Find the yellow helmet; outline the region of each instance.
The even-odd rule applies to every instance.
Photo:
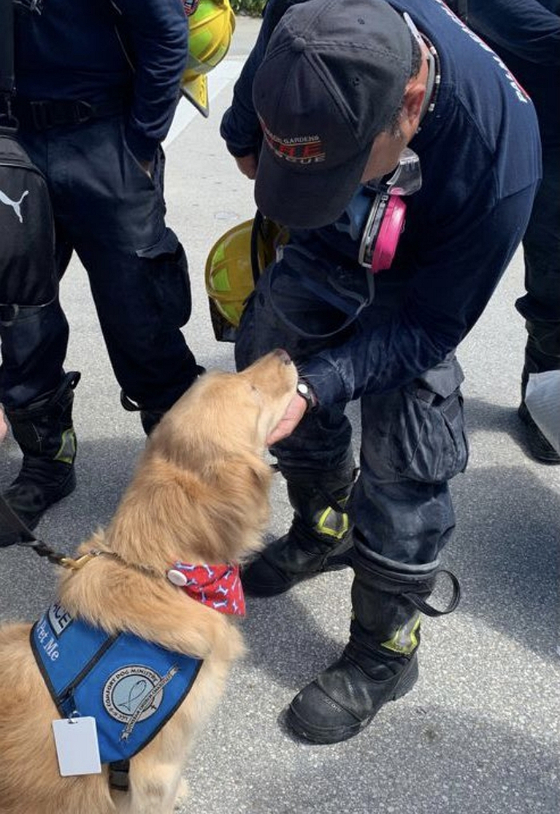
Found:
[[[228,0],[200,0],[194,13],[188,18],[189,28],[189,53],[187,65],[181,84],[181,92],[206,118],[209,112],[208,99],[207,78],[206,74],[219,64],[228,52],[235,27],[235,15]]]
[[[277,246],[286,242],[287,232],[272,221],[262,217],[259,213],[255,219],[246,221],[234,227],[221,236],[211,249],[206,262],[205,274],[206,290],[210,300],[211,313],[217,338],[221,339],[230,337],[219,336],[216,327],[218,321],[221,325],[221,333],[224,334],[224,321],[235,329],[239,324],[246,300],[254,288],[256,279],[275,258]]]

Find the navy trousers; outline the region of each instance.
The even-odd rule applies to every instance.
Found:
[[[187,262],[183,248],[174,232],[166,226],[163,189],[164,157],[161,149],[157,155],[152,178],[148,177],[126,145],[121,115],[72,126],[58,127],[39,132],[23,128],[18,137],[34,163],[46,175],[55,218],[57,271],[61,278],[74,249],[87,272],[100,324],[115,376],[126,395],[145,410],[168,409],[189,386],[197,375],[197,365],[180,329],[190,317],[191,299]],[[40,309],[23,309],[19,319],[4,315],[1,328],[3,364],[0,375],[0,401],[9,409],[23,407],[60,384],[68,339],[68,326],[57,297]]]
[[[527,293],[516,302],[517,309],[525,317],[527,333],[524,367],[522,377],[522,394],[524,394],[529,374],[560,369],[560,147],[543,145],[543,179],[535,199],[528,227],[523,239],[525,266],[525,287]]]
[[[453,354],[439,365],[396,391],[365,395],[361,400],[361,432],[360,473],[348,507],[356,531],[355,540],[365,555],[390,568],[414,573],[431,572],[437,565],[439,553],[451,535],[455,520],[447,481],[466,468],[468,452],[460,387],[464,375]],[[317,275],[323,274],[325,286],[338,290],[353,276],[357,301],[367,290],[363,276],[369,273],[356,264],[339,265],[339,258],[322,257],[320,263],[313,262],[316,246],[310,233],[292,233],[292,242],[305,249],[304,255],[286,251],[283,257],[264,272],[244,311],[236,342],[236,362],[239,370],[273,347],[284,347],[296,362],[333,343],[343,341],[353,331],[360,331],[364,325],[382,323],[398,305],[404,287],[387,271],[379,275],[373,302],[362,309],[356,321],[331,337],[324,336],[347,319],[312,290],[296,281],[304,272],[301,256],[307,257],[316,290],[321,285]],[[273,448],[282,472],[289,481],[291,472],[303,469],[320,483],[322,473],[343,463],[351,441],[351,426],[342,404],[307,413],[292,435]],[[322,337],[301,336],[299,328]],[[292,264],[297,256],[297,273]]]

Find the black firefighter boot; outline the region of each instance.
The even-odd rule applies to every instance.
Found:
[[[72,422],[73,391],[81,375],[75,371],[65,375],[58,389],[40,398],[23,408],[5,411],[13,434],[23,453],[23,464],[20,472],[3,496],[10,507],[30,529],[34,528],[49,507],[72,492],[76,485],[74,466],[76,451],[76,438]]]
[[[124,390],[121,390],[120,397],[121,406],[128,412],[140,412],[140,416],[142,427],[148,437],[160,421],[167,409],[144,409],[125,394]]]
[[[297,735],[315,743],[336,743],[354,736],[370,723],[384,703],[400,698],[410,691],[418,678],[417,650],[420,640],[420,611],[433,617],[448,613],[456,608],[460,597],[459,584],[455,577],[447,572],[453,582],[453,596],[446,610],[440,611],[425,603],[434,586],[437,571],[426,574],[396,572],[381,567],[359,554],[354,554],[355,577],[352,588],[353,616],[350,631],[350,640],[339,660],[329,667],[295,697],[287,712],[286,723]]]
[[[142,427],[146,435],[149,436],[153,430],[159,423],[166,411],[163,409],[156,409],[152,410],[141,410],[140,415]]]
[[[351,564],[350,553],[352,546],[352,536],[348,514],[344,510],[352,489],[356,474],[354,457],[349,453],[346,459],[336,470],[323,472],[298,470],[285,473],[290,502],[294,510],[293,522],[287,533],[266,547],[260,555],[242,571],[242,584],[248,596],[270,596],[282,593],[300,581],[325,571],[340,569]]]

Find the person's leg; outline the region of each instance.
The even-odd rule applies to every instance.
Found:
[[[327,569],[341,567],[347,563],[347,551],[351,543],[350,527],[345,507],[355,479],[355,466],[350,444],[352,430],[341,405],[330,409],[319,409],[305,416],[293,434],[272,449],[278,460],[279,467],[286,480],[290,502],[294,510],[293,521],[287,534],[272,542],[242,573],[243,586],[249,595],[267,596],[283,592],[299,581]],[[297,363],[322,347],[326,340],[302,337],[279,317],[278,312],[287,312],[295,321],[300,313],[305,315],[304,321],[309,331],[317,329],[323,318],[328,319],[329,308],[317,302],[317,297],[295,285],[286,266],[290,259],[287,253],[284,258],[266,271],[244,311],[235,348],[237,369],[247,367],[253,360],[276,347],[283,347]],[[267,278],[272,272],[275,280],[274,291],[276,309],[272,308]]]
[[[43,134],[19,128],[18,139],[30,159],[47,181],[46,185],[39,174],[32,173],[30,180],[34,208],[30,213],[24,212],[23,226],[27,229],[27,250],[18,261],[20,265],[10,267],[10,273],[0,279],[0,336],[2,351],[2,365],[0,369],[0,395],[6,409],[20,409],[49,393],[55,391],[63,377],[63,367],[68,341],[68,324],[58,298],[59,281],[70,259],[71,249],[58,226],[49,193],[48,154],[47,143]],[[33,219],[28,223],[28,215]]]
[[[13,435],[23,453],[23,463],[18,476],[3,494],[3,498],[29,529],[33,529],[49,507],[74,491],[76,484],[74,463],[76,455],[77,443],[72,420],[73,391],[81,375],[75,371],[64,375],[57,388],[44,394],[22,408],[8,410],[7,414]]]
[[[185,253],[175,233],[166,226],[163,191],[164,153],[158,151],[152,179],[142,169],[126,146],[120,116],[67,132],[51,144],[51,172],[57,175],[55,195],[57,210],[88,274],[95,304],[112,366],[123,393],[123,405],[140,410],[144,428],[149,431],[165,411],[188,389],[200,371],[181,331],[191,312],[190,284]]]
[[[527,338],[521,384],[521,402],[518,415],[526,426],[529,448],[534,458],[545,463],[560,463],[560,456],[542,434],[533,420],[525,404],[525,391],[530,374],[560,369],[560,151],[556,148],[544,148],[543,153],[543,180],[535,200],[530,221],[523,240],[525,263],[525,285],[527,293],[516,302],[516,307],[526,321]]]
[[[51,300],[39,305],[18,305],[0,306],[0,339],[2,351],[2,364],[0,368],[0,395],[7,414],[14,409],[21,409],[57,389],[63,377],[63,366],[68,338],[68,325],[56,294]]]
[[[15,439],[23,453],[23,464],[20,472],[3,497],[29,528],[34,528],[47,508],[75,489],[74,463],[76,444],[71,415],[74,387],[80,377],[78,373],[65,374],[63,368],[68,338],[68,325],[58,299],[58,281],[68,262],[70,253],[64,240],[54,241],[53,220],[47,195],[41,181],[41,187],[35,190],[35,199],[43,201],[43,210],[36,213],[30,238],[32,251],[26,257],[24,280],[20,291],[14,290],[14,280],[0,282],[0,309],[0,338],[2,349],[2,364],[0,368],[0,396]],[[47,175],[45,144],[37,134],[21,132],[20,137],[33,162]],[[3,291],[3,282],[11,289]]]
[[[466,467],[468,453],[463,424],[462,400],[459,389],[463,373],[452,358],[403,389],[362,399],[362,434],[361,471],[348,508],[354,527],[352,614],[349,642],[340,658],[298,694],[288,709],[287,723],[298,735],[315,742],[330,743],[350,738],[366,726],[385,702],[401,697],[412,688],[418,675],[417,650],[420,639],[420,611],[432,615],[441,614],[426,603],[434,585],[439,567],[438,556],[454,529],[454,517],[447,481]],[[453,577],[454,596],[445,612],[454,609],[458,600],[458,584]]]

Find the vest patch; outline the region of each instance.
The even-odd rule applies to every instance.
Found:
[[[173,652],[128,633],[111,636],[104,631],[72,617],[59,603],[53,603],[32,628],[31,643],[36,660],[61,717],[92,716],[96,719],[101,762],[108,763],[129,759],[147,745],[171,717],[191,689],[202,664],[202,660]]]

